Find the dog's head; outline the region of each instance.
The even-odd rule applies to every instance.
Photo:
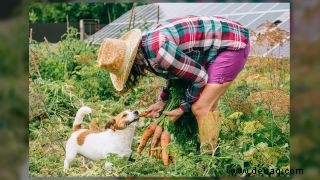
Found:
[[[138,111],[133,111],[127,110],[122,112],[116,116],[111,118],[107,123],[105,127],[105,129],[119,130],[124,129],[128,126],[139,120],[139,115]]]

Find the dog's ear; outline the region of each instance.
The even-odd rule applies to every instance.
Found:
[[[115,131],[115,126],[114,126],[116,122],[115,118],[113,116],[106,124],[105,129],[113,129],[111,130]]]

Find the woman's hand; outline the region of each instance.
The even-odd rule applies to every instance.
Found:
[[[154,118],[158,118],[159,116],[159,112],[163,109],[167,102],[162,101],[158,101],[160,102],[157,102],[149,107],[146,111],[147,113],[146,117]]]
[[[175,109],[171,111],[164,111],[163,114],[169,116],[171,116],[171,121],[175,122],[175,121],[181,117],[184,113],[184,111],[180,108],[176,108],[178,109]]]

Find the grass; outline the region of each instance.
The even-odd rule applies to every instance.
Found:
[[[33,56],[30,56],[29,91],[30,102],[29,127],[29,176],[224,176],[229,175],[226,170],[232,168],[271,168],[284,169],[289,168],[290,131],[288,106],[289,102],[290,81],[289,74],[289,59],[250,57],[244,69],[239,75],[237,79],[221,99],[218,108],[223,115],[223,122],[219,138],[220,156],[211,156],[198,153],[188,137],[184,142],[173,140],[169,145],[168,150],[174,157],[174,162],[167,167],[163,165],[162,161],[154,158],[148,157],[147,150],[143,151],[142,156],[138,157],[135,152],[143,130],[148,124],[150,120],[141,120],[138,130],[133,140],[133,161],[128,161],[127,158],[110,157],[107,159],[115,165],[111,170],[104,170],[104,164],[106,160],[102,160],[83,164],[83,158],[79,154],[67,173],[63,172],[64,149],[66,141],[71,133],[71,128],[76,110],[84,104],[90,106],[93,110],[92,118],[97,118],[102,127],[110,117],[125,109],[134,109],[143,110],[155,101],[155,99],[165,81],[150,74],[141,80],[137,87],[128,92],[120,94],[114,92],[108,74],[96,66],[96,52],[97,48],[78,40],[74,40],[72,32],[54,48],[42,48],[51,45],[47,43],[34,43]],[[87,116],[84,121],[84,128],[90,120]],[[249,174],[240,174],[240,176],[249,176]]]

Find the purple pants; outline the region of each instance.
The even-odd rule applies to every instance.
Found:
[[[236,78],[239,73],[243,68],[247,60],[248,55],[250,51],[250,43],[248,43],[246,47],[243,49],[235,51],[229,50],[221,51],[217,56],[214,62],[208,66],[208,84],[223,84],[223,83],[232,81]]]

